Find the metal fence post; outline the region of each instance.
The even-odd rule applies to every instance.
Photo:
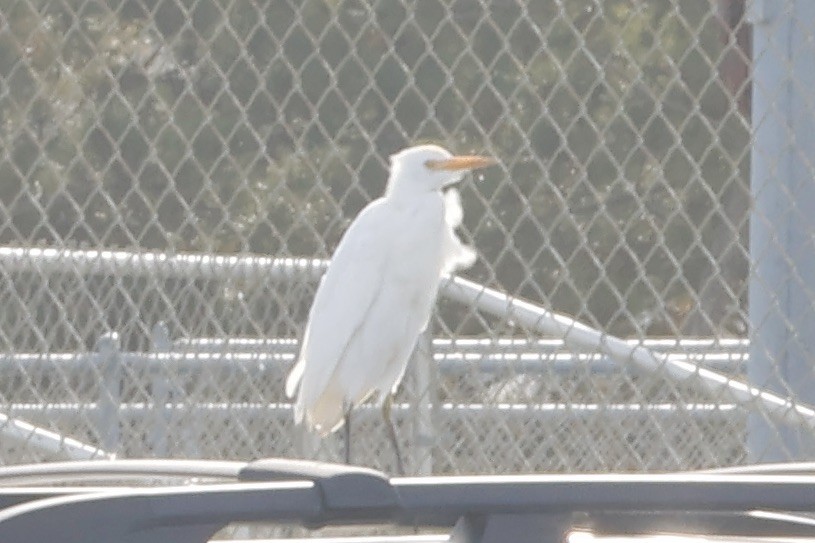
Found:
[[[751,158],[751,190],[755,203],[750,222],[750,250],[752,270],[749,286],[749,307],[751,338],[748,374],[753,385],[771,388],[804,402],[815,402],[813,371],[815,364],[815,314],[812,307],[815,288],[815,250],[811,236],[815,229],[815,169],[812,162],[815,156],[815,104],[812,95],[815,83],[813,30],[815,26],[815,4],[809,0],[761,0],[753,3],[749,15],[754,26],[752,119],[755,135]],[[815,457],[815,441],[810,427],[802,425],[796,428],[771,423],[759,413],[752,413],[748,425],[748,453],[751,461],[780,461]]]
[[[152,364],[149,369],[150,373],[151,391],[153,410],[153,422],[148,435],[150,451],[154,457],[168,457],[168,432],[170,420],[170,411],[167,404],[170,400],[170,393],[167,376],[164,365],[160,364]],[[160,322],[154,325],[151,331],[151,339],[153,351],[159,353],[165,353],[171,350],[172,344],[166,323]]]
[[[100,371],[102,378],[98,404],[98,428],[102,442],[102,448],[111,453],[118,453],[121,441],[119,410],[122,398],[122,360],[120,350],[119,336],[115,331],[100,336],[95,345],[95,350],[100,356]]]
[[[413,353],[412,367],[414,374],[414,402],[412,462],[413,475],[431,475],[433,471],[433,448],[436,442],[436,434],[434,422],[433,411],[438,402],[438,393],[437,389],[438,377],[438,370],[434,361],[432,346],[432,335],[428,328],[420,335]]]

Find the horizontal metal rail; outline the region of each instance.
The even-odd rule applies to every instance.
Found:
[[[497,416],[522,418],[531,416],[543,421],[550,417],[567,417],[578,418],[602,416],[608,417],[655,416],[681,415],[685,417],[708,418],[716,416],[729,417],[738,410],[737,404],[685,404],[679,405],[672,403],[646,404],[542,403],[538,404],[520,403],[463,404],[446,402],[437,405],[437,415],[441,417],[465,417],[472,418]],[[260,415],[290,417],[292,406],[288,403],[243,403],[239,402],[187,403],[167,403],[162,405],[135,402],[122,404],[116,412],[120,418],[138,417],[154,413],[157,409],[183,416],[199,414],[215,417],[255,416]],[[64,403],[52,404],[44,403],[10,404],[12,412],[32,416],[45,416],[57,419],[105,409],[103,405],[93,402],[81,403]],[[364,420],[369,417],[379,419],[381,411],[373,405],[363,405],[354,410],[355,416]],[[392,414],[397,417],[401,414],[409,416],[413,408],[410,404],[393,404]]]
[[[325,260],[302,258],[276,258],[259,256],[192,254],[174,254],[155,252],[136,252],[105,250],[86,250],[54,248],[0,247],[0,267],[7,272],[35,272],[42,275],[62,274],[120,276],[145,276],[161,279],[182,277],[200,279],[264,278],[271,281],[298,279],[316,280],[320,278],[327,264]]]
[[[641,369],[637,366],[626,365],[622,367],[606,354],[595,352],[575,352],[561,339],[548,339],[486,338],[459,339],[433,338],[432,343],[432,355],[442,373],[458,373],[475,370],[486,373],[510,372],[517,373],[541,373],[551,371],[569,371],[580,367],[596,373],[605,373],[622,369]],[[642,340],[624,340],[632,348],[641,346],[659,353],[673,360],[690,360],[709,369],[731,373],[743,372],[748,360],[749,341],[745,339],[688,339],[682,340],[646,339]],[[256,353],[259,361],[276,360],[293,363],[298,351],[298,343],[296,339],[212,338],[183,338],[173,342],[174,356],[181,352],[191,360],[200,355],[204,358],[210,353],[247,361],[246,353]]]
[[[566,372],[581,368],[594,373],[607,373],[617,370],[643,370],[637,366],[621,366],[603,353],[577,353],[569,351],[562,340],[520,341],[454,341],[436,338],[433,342],[433,358],[443,374],[458,374],[474,371],[485,373],[537,374],[549,372]],[[206,367],[238,371],[259,370],[288,371],[296,358],[298,347],[297,340],[276,339],[260,342],[178,343],[174,346],[174,350],[166,352],[121,352],[121,364],[135,369],[161,366],[197,370]],[[691,360],[700,366],[729,373],[742,373],[747,361],[747,347],[742,341],[707,349],[693,341],[668,346],[658,341],[645,341],[644,345],[671,360]],[[105,357],[101,353],[91,351],[68,353],[22,353],[0,354],[0,371],[22,370],[39,371],[52,368],[64,371],[78,371],[98,367]],[[628,341],[633,348],[640,343]]]

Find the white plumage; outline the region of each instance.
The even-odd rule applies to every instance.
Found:
[[[473,264],[475,252],[461,243],[454,231],[463,218],[458,192],[448,186],[462,179],[463,171],[492,164],[492,160],[478,156],[454,157],[440,146],[424,145],[406,149],[391,157],[391,171],[385,195],[371,203],[360,212],[343,237],[318,288],[310,313],[297,362],[286,380],[286,394],[290,397],[297,395],[294,408],[295,421],[325,435],[341,427],[345,413],[375,394],[380,405],[398,387],[419,334],[426,328],[442,275]]]

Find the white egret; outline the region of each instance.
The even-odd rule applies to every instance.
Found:
[[[399,471],[403,471],[396,436],[390,417],[390,399],[400,383],[419,335],[427,326],[441,277],[446,273],[472,265],[476,253],[460,241],[454,230],[462,221],[462,212],[458,191],[449,187],[460,180],[466,171],[495,164],[494,159],[478,156],[455,156],[439,146],[422,145],[405,149],[391,157],[391,170],[385,194],[365,207],[352,223],[339,244],[321,281],[312,305],[297,361],[286,381],[286,393],[290,398],[297,395],[294,405],[294,420],[325,436],[347,423],[350,410],[375,395],[383,413],[395,452]],[[350,456],[350,429],[346,428],[346,457]]]

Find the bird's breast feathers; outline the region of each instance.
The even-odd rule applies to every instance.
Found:
[[[371,203],[356,218],[342,239],[315,296],[298,362],[287,383],[287,394],[298,392],[296,411],[298,420],[305,418],[311,426],[332,429],[341,415],[343,402],[358,403],[374,391],[388,392],[400,377],[418,334],[427,324],[442,272],[450,271],[451,263],[463,247],[453,232],[460,208],[454,209],[452,218],[447,211],[445,198],[440,192],[398,201],[385,197]],[[343,383],[343,396],[328,395],[330,383]],[[322,405],[327,402],[333,405],[324,408],[333,415],[321,420]]]

